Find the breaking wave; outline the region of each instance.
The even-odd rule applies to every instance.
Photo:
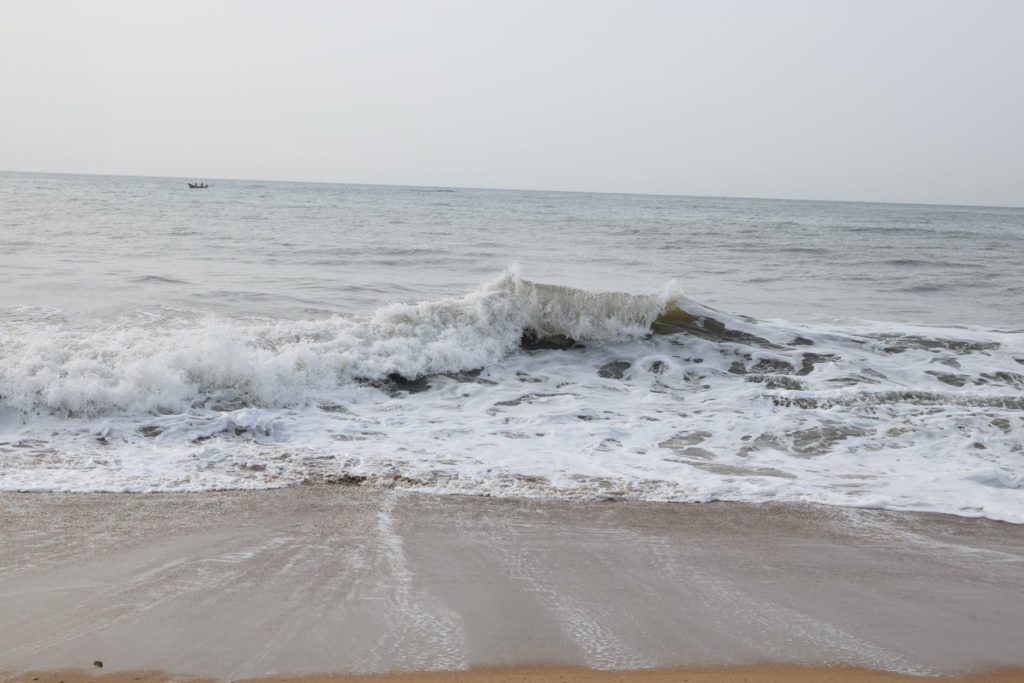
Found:
[[[165,412],[186,410],[196,401],[212,398],[263,407],[295,406],[329,400],[338,387],[353,382],[373,382],[396,377],[411,379],[436,374],[482,368],[497,362],[523,345],[541,347],[619,341],[643,336],[668,310],[675,311],[675,297],[670,290],[661,296],[597,293],[525,281],[510,271],[467,296],[412,304],[390,303],[364,319],[341,318],[280,322],[238,322],[207,317],[193,323],[129,324],[122,322],[70,328],[61,321],[10,331],[0,341],[0,399],[4,406],[28,413],[40,411],[65,416],[96,416],[121,412]]]
[[[787,500],[944,512],[1024,523],[1024,336],[1020,332],[865,323],[856,329],[835,330],[723,313],[686,298],[673,284],[657,295],[591,292],[527,281],[511,270],[463,297],[385,305],[369,316],[300,320],[231,320],[168,310],[112,321],[68,321],[58,312],[21,310],[4,318],[0,337],[0,490],[171,491],[266,487],[318,482],[391,486],[444,493],[681,501],[726,500]]]

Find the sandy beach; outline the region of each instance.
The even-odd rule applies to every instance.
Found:
[[[0,604],[0,672],[49,671],[65,683],[83,677],[207,677],[225,680],[332,673],[342,675],[442,671],[381,680],[552,681],[905,680],[870,670],[917,676],[962,675],[1024,665],[1019,635],[1024,631],[1024,527],[980,519],[793,505],[574,503],[421,495],[348,486],[307,486],[267,491],[175,495],[11,494],[0,495]],[[820,671],[777,667],[793,664],[830,667]],[[35,674],[13,680],[50,680],[51,674]],[[1019,680],[1013,672],[986,680]],[[753,669],[696,668],[758,665]]]
[[[576,667],[520,667],[486,668],[455,672],[426,672],[367,675],[324,675],[247,679],[253,683],[283,683],[287,681],[301,683],[710,683],[923,683],[927,681],[954,681],[962,683],[1016,683],[1021,681],[1021,670],[1003,670],[952,678],[925,678],[847,667],[807,667],[762,665],[741,667],[684,668],[624,671],[598,671]],[[205,683],[216,679],[187,678],[159,672],[132,671],[96,676],[85,669],[27,673],[9,677],[10,683],[166,683],[173,680],[179,683]]]
[[[0,2],[0,683],[1024,683],[1024,88],[1024,12],[1024,0],[824,2],[818,0],[474,2],[465,0]]]

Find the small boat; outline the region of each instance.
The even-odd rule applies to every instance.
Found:
[[[190,183],[192,182],[188,183],[189,188],[194,189],[205,189],[209,186],[208,185],[204,183]]]

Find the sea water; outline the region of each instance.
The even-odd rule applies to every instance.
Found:
[[[0,491],[192,491],[331,483],[450,493],[579,499],[796,501],[951,513],[1024,523],[1024,209],[1015,209],[209,180],[209,189],[190,191],[184,179],[18,174],[0,174]]]

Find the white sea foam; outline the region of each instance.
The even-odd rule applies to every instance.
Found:
[[[9,321],[0,362],[0,393],[6,405],[26,413],[40,412],[71,416],[96,416],[122,412],[185,411],[195,401],[218,397],[272,408],[331,400],[339,387],[356,380],[378,380],[393,374],[413,377],[485,367],[502,359],[517,347],[524,330],[530,329],[542,336],[563,335],[584,342],[624,339],[643,335],[664,308],[669,297],[599,294],[526,282],[511,271],[464,297],[408,304],[398,303],[384,306],[365,319],[335,317],[323,320],[275,322],[229,322],[208,317],[197,322],[176,320],[128,321],[71,327],[63,321],[32,320],[27,326]]]
[[[382,307],[369,316],[284,321],[230,320],[169,312],[114,321],[71,322],[56,314],[7,316],[0,341],[0,490],[169,491],[272,487],[311,481],[349,482],[439,492],[575,498],[601,497],[675,501],[783,500],[944,512],[1024,523],[1024,335],[986,330],[864,325],[855,330],[833,330],[730,316],[685,299],[671,286],[660,296],[598,294],[524,281],[513,270],[463,297]],[[568,350],[521,350],[524,331],[573,347]]]

